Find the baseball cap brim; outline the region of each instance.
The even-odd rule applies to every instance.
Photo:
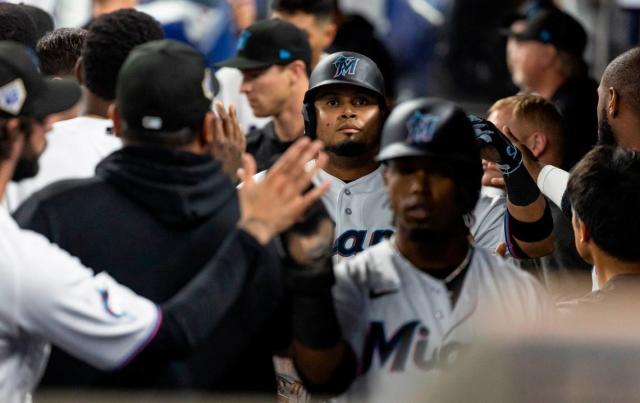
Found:
[[[434,154],[428,150],[420,149],[407,144],[398,143],[394,143],[389,145],[380,151],[376,158],[376,160],[380,162],[392,159],[406,157],[415,157],[430,156]]]
[[[67,110],[79,101],[81,94],[80,86],[74,81],[62,79],[46,79],[44,84],[44,90],[39,93],[33,104],[31,113],[36,117],[43,118],[49,115]]]
[[[216,67],[227,67],[236,68],[242,70],[247,70],[267,68],[273,64],[268,62],[250,59],[242,56],[238,56],[233,58],[232,58],[216,64]]]

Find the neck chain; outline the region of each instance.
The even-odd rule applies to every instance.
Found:
[[[465,257],[461,263],[445,278],[442,280],[446,286],[447,285],[460,275],[468,266],[473,252],[473,246],[469,244],[469,248]],[[400,253],[397,244],[397,239],[394,235],[391,239],[392,244],[398,253]]]
[[[444,284],[448,284],[461,274],[468,266],[470,262],[471,254],[472,256],[473,247],[469,247],[469,249],[465,257],[461,263],[456,267],[456,269],[451,272],[447,277],[442,280]]]

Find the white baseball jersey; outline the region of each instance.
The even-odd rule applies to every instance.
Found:
[[[338,260],[352,257],[366,248],[379,242],[390,236],[393,232],[393,213],[390,208],[388,196],[383,180],[382,165],[373,172],[356,180],[346,183],[322,170],[313,178],[313,183],[318,184],[327,181],[331,184],[329,190],[322,198],[325,206],[336,225],[335,232],[334,255]]]
[[[360,373],[348,391],[337,400],[348,401],[402,401],[398,394],[409,391],[431,379],[445,366],[452,363],[462,348],[477,338],[495,331],[495,326],[543,325],[552,321],[555,315],[554,308],[542,287],[532,276],[481,248],[474,248],[458,301],[453,310],[445,283],[417,269],[396,250],[392,240],[386,240],[351,259],[343,261],[335,268],[336,282],[333,291],[337,313],[345,339],[350,343],[357,357]]]
[[[507,209],[506,203],[507,201],[505,192],[497,188],[482,186],[480,197],[473,212],[472,222],[469,229],[477,247],[478,246],[494,252],[499,243],[505,242],[504,220]]]
[[[93,177],[96,165],[105,157],[121,147],[121,140],[113,135],[107,133],[108,128],[112,126],[111,120],[93,117],[78,117],[73,119],[57,122],[53,125],[53,129],[47,135],[47,147],[39,160],[40,168],[39,172],[35,177],[23,180],[18,183],[12,182],[8,185],[4,202],[11,212],[17,209],[22,202],[35,192],[56,181],[65,179]]]
[[[45,366],[51,342],[76,357],[100,369],[115,369],[124,364],[152,339],[161,322],[160,310],[150,301],[138,296],[128,289],[118,284],[105,273],[95,275],[75,258],[57,247],[40,235],[30,231],[21,230],[5,209],[0,208],[0,402],[24,402],[36,385]]]

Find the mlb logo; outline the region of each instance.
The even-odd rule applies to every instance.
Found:
[[[357,70],[358,62],[359,64],[360,59],[352,56],[346,57],[341,55],[334,61],[333,65],[335,66],[336,70],[333,78],[345,77],[348,75],[355,75]]]
[[[415,111],[407,121],[406,125],[408,132],[407,142],[410,144],[422,144],[430,142],[432,140],[439,121],[441,117],[431,114],[425,114],[420,111]]]
[[[26,100],[27,94],[24,82],[19,77],[6,84],[0,88],[0,110],[17,116],[20,112]]]

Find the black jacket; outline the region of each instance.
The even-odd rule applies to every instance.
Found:
[[[24,203],[15,214],[18,223],[25,228],[39,232],[98,272],[106,271],[119,282],[158,304],[166,301],[190,281],[215,253],[227,234],[236,226],[239,214],[236,189],[222,172],[221,165],[210,157],[156,147],[137,147],[129,146],[110,155],[99,164],[94,178],[58,182],[37,193]],[[271,284],[252,284],[251,297],[242,299],[226,316],[219,331],[214,332],[209,343],[200,347],[186,360],[153,367],[134,364],[116,373],[106,373],[96,370],[58,350],[54,351],[43,381],[44,385],[57,386],[160,388],[199,388],[224,391],[275,391],[275,383],[271,358],[273,351],[287,344],[286,326],[272,323],[272,319],[285,317],[276,313],[283,295],[276,279],[270,276]],[[281,338],[278,332],[281,328],[285,333]]]
[[[257,173],[269,169],[277,160],[295,141],[287,142],[283,142],[276,136],[274,122],[270,122],[262,128],[250,131],[247,135],[247,144],[246,148],[247,152],[255,158],[257,166]]]
[[[562,168],[568,171],[597,143],[598,124],[597,119],[597,109],[598,99],[597,90],[598,84],[588,77],[571,79],[564,83],[555,93],[552,97],[552,101],[560,113],[563,119],[564,142],[563,147],[563,164]]]

